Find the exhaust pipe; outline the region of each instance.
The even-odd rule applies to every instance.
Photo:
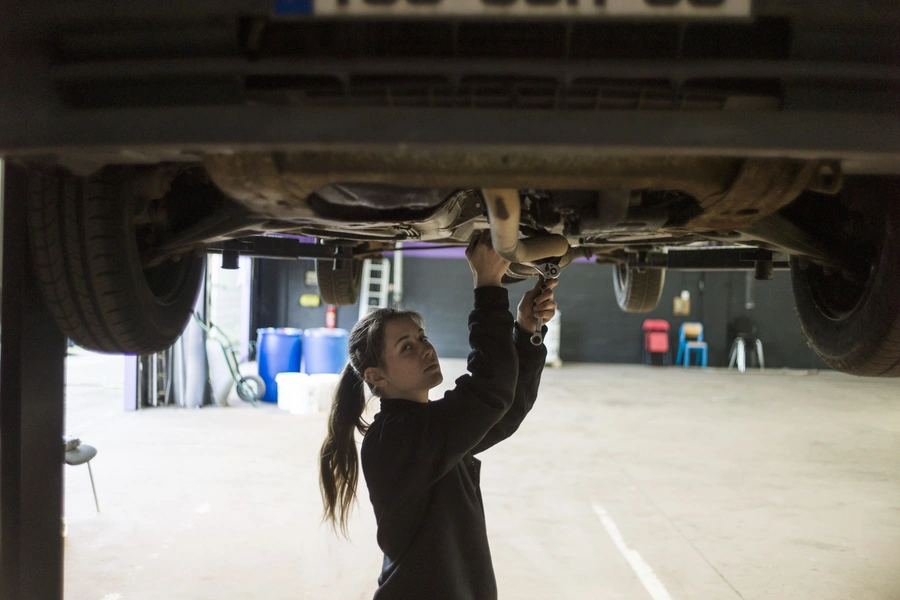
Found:
[[[521,212],[521,201],[517,190],[505,188],[483,188],[482,192],[488,212],[493,247],[500,256],[513,263],[528,263],[552,257],[562,257],[571,251],[567,239],[560,235],[555,234],[519,240],[519,224]]]

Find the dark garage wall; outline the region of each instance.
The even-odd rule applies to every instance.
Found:
[[[269,327],[294,327],[303,329],[324,326],[326,308],[324,304],[316,308],[300,307],[299,300],[302,294],[318,294],[318,287],[305,285],[307,271],[315,273],[315,261],[310,259],[292,261],[286,260],[254,259],[254,313],[251,319],[251,325],[253,329]],[[358,306],[338,307],[338,326],[349,330],[357,320]],[[255,338],[255,332],[251,332],[251,338]]]
[[[710,366],[726,366],[731,342],[727,325],[737,317],[747,317],[754,321],[765,346],[766,361],[768,367],[827,368],[803,342],[794,309],[788,272],[776,272],[774,281],[753,283],[754,309],[745,309],[746,277],[744,272],[668,272],[660,307],[648,314],[628,314],[621,312],[616,303],[612,283],[611,267],[589,263],[574,263],[564,270],[556,294],[562,313],[561,357],[565,361],[617,363],[639,363],[641,359],[641,324],[645,318],[663,318],[672,324],[671,342],[674,350],[677,346],[677,328],[685,320],[704,322]],[[472,274],[464,259],[415,258],[407,256],[404,261],[404,307],[420,311],[426,319],[428,335],[442,357],[465,357],[468,351],[466,320],[472,304]],[[315,268],[312,260],[286,261],[257,261],[255,327],[286,326],[305,328],[324,326],[325,308],[302,308],[298,301],[301,294],[316,293],[316,288],[304,285],[305,273]],[[691,293],[691,317],[673,317],[672,301],[683,289]],[[358,306],[338,308],[338,326],[349,330],[357,319]],[[512,309],[533,282],[509,286]]]

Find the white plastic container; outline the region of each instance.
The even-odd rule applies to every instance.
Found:
[[[339,374],[322,373],[309,375],[310,403],[312,411],[329,412],[331,407],[335,390],[339,382],[340,378]]]
[[[288,411],[292,414],[307,414],[315,411],[311,402],[310,387],[310,375],[304,373],[284,372],[275,376],[277,387],[277,404],[280,409]]]

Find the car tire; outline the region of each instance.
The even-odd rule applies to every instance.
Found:
[[[266,387],[264,380],[258,376],[252,375],[248,375],[243,377],[237,382],[236,389],[239,398],[243,401],[255,404],[265,395]]]
[[[355,259],[350,259],[339,261],[343,263],[342,268],[335,268],[333,259],[316,259],[316,266],[317,279],[320,295],[324,303],[338,306],[353,305],[358,302],[360,293],[363,261]]]
[[[613,272],[614,287],[617,303],[624,312],[633,313],[642,313],[649,312],[655,309],[659,303],[665,280],[665,269],[645,269],[641,270],[630,268],[626,265],[613,265]]]
[[[92,350],[110,353],[146,354],[163,351],[179,338],[191,316],[192,308],[201,286],[204,269],[204,256],[191,253],[150,268],[142,267],[138,236],[134,223],[137,201],[129,190],[128,170],[107,168],[90,177],[80,178],[58,169],[33,171],[29,183],[28,227],[34,264],[40,287],[48,306],[61,330],[80,346]]]
[[[807,343],[828,366],[836,370],[859,376],[900,376],[900,260],[900,204],[882,199],[884,208],[881,219],[875,220],[883,225],[867,276],[862,284],[849,282],[838,273],[828,273],[820,266],[792,257],[790,263],[793,292],[803,335]]]

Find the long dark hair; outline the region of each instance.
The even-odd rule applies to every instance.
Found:
[[[414,311],[386,308],[373,310],[356,323],[349,335],[349,361],[343,370],[334,395],[328,421],[327,435],[320,451],[320,487],[324,508],[323,520],[329,522],[347,537],[347,524],[352,505],[355,499],[359,472],[359,460],[355,437],[355,429],[364,435],[369,424],[362,417],[366,404],[364,384],[368,385],[373,395],[380,396],[379,390],[364,381],[364,372],[371,367],[381,367],[383,363],[384,341],[384,330],[387,323],[395,319],[405,317],[412,318],[421,328],[424,322],[420,314]]]

